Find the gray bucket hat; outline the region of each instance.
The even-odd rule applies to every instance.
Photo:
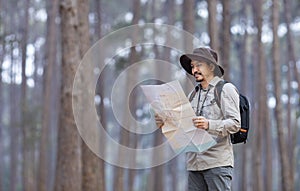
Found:
[[[185,54],[180,57],[180,62],[182,67],[184,68],[186,72],[192,75],[191,61],[193,60],[202,61],[208,63],[214,64],[217,66],[214,73],[220,77],[224,75],[224,71],[223,67],[218,64],[218,57],[217,52],[209,48],[203,47],[201,47],[199,48],[194,49],[192,54]]]

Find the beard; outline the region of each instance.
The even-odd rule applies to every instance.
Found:
[[[196,80],[196,82],[200,82],[204,81],[204,78],[202,74],[203,73],[198,72],[193,74],[195,75],[194,76]],[[196,75],[201,75],[202,77],[201,79],[197,79]]]

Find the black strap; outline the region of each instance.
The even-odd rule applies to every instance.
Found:
[[[197,116],[202,116],[202,115],[204,104],[207,98],[208,94],[210,90],[210,86],[206,93],[200,109],[199,111],[199,104],[200,100],[201,92],[199,94],[197,106],[196,113]]]
[[[189,102],[191,102],[195,96],[198,91],[199,91],[200,87],[199,86],[201,85],[197,84],[199,85],[195,86],[195,88],[191,94],[189,98]]]
[[[218,82],[215,87],[214,94],[215,99],[217,104],[220,109],[221,109],[221,94],[223,87],[227,82],[228,81],[222,80]]]

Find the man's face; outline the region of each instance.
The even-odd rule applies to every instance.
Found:
[[[213,75],[213,70],[212,65],[208,65],[207,63],[199,61],[191,61],[191,63],[192,73],[196,80],[196,82],[202,82],[206,80],[206,79],[212,75]]]

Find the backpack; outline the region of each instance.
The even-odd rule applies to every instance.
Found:
[[[243,143],[245,144],[246,142],[250,126],[249,123],[249,119],[250,105],[248,99],[244,95],[240,94],[239,95],[240,100],[239,105],[240,109],[241,125],[241,129],[237,132],[233,134],[230,135],[232,144]],[[215,99],[218,106],[221,109],[220,101],[221,97],[221,93],[224,85],[229,82],[221,80],[223,81],[219,81],[216,86],[214,92]]]

